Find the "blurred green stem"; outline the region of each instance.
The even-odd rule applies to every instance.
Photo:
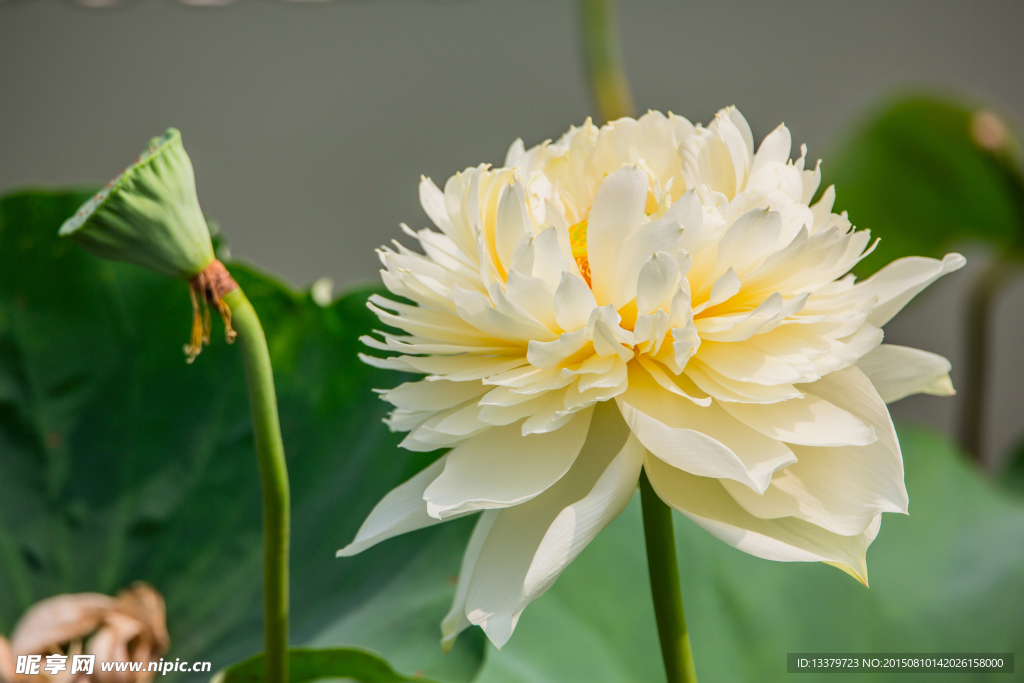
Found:
[[[606,122],[635,114],[635,107],[623,63],[619,42],[615,12],[614,0],[579,0],[583,45],[589,79],[600,117]]]
[[[275,388],[267,342],[256,312],[239,287],[222,296],[231,311],[233,324],[237,332],[246,369],[263,493],[264,521],[263,551],[264,555],[263,583],[264,597],[265,683],[288,683],[289,555],[290,515],[290,490],[279,421]]]
[[[697,679],[681,595],[671,509],[661,499],[654,490],[645,471],[641,471],[640,479],[641,499],[650,581],[663,659],[668,683],[696,683]]]
[[[1012,260],[1005,254],[999,254],[973,284],[968,305],[967,335],[964,362],[963,407],[960,433],[962,448],[979,463],[983,461],[985,419],[987,412],[987,397],[989,392],[988,361],[990,340],[994,321],[994,311],[999,295],[1012,271]]]
[[[1018,230],[1015,240],[1000,252],[973,284],[968,305],[967,334],[965,348],[960,437],[961,446],[975,461],[984,466],[984,431],[990,380],[989,363],[992,351],[989,347],[995,319],[995,308],[1000,294],[1024,256],[1024,178],[1017,156],[998,149],[993,158],[1012,194],[1017,212]]]

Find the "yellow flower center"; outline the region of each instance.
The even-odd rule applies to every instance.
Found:
[[[588,224],[586,219],[585,219],[569,227],[569,232],[571,251],[580,271],[588,286],[591,286],[591,274],[587,248],[587,230]]]

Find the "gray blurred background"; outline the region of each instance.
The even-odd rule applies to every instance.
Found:
[[[222,7],[191,7],[166,0],[137,0],[106,9],[90,9],[54,0],[0,1],[0,192],[28,186],[103,184],[136,156],[148,139],[171,125],[180,128],[195,166],[201,203],[227,234],[234,256],[250,260],[302,287],[326,275],[340,288],[377,277],[374,247],[400,235],[399,222],[422,228],[428,221],[416,202],[419,174],[431,176],[441,185],[452,172],[482,162],[501,163],[508,145],[519,136],[529,145],[557,136],[593,112],[580,55],[576,5],[569,0],[459,1],[372,0],[302,3],[244,0]],[[723,105],[738,104],[759,139],[782,121],[825,162],[845,132],[882,98],[905,87],[963,94],[1000,111],[1019,128],[1024,121],[1024,3],[866,0],[846,3],[805,0],[780,2],[621,0],[618,9],[626,64],[638,107],[671,110],[704,123]],[[1021,438],[1024,401],[1024,283],[1018,276],[1000,298],[984,456],[991,465]],[[956,384],[967,286],[988,254],[965,244],[969,267],[941,282],[886,328],[886,341],[930,349],[952,359]],[[894,416],[955,431],[959,400],[917,396],[893,405]]]

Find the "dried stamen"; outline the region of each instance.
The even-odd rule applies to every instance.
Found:
[[[225,326],[225,338],[227,343],[233,343],[236,334],[231,325],[231,310],[221,297],[237,288],[237,284],[220,261],[215,259],[210,265],[189,281],[190,295],[193,306],[193,324],[189,343],[184,348],[188,363],[192,363],[202,350],[202,346],[210,344],[211,320],[209,305],[215,306]]]

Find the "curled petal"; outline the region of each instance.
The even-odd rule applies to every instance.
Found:
[[[616,398],[620,409],[630,428],[647,450],[671,465],[700,476],[733,479],[760,493],[768,486],[773,472],[796,461],[792,451],[779,441],[764,436],[731,417],[715,403],[702,407],[687,399],[666,391],[642,370],[631,365],[628,390]]]
[[[902,346],[882,344],[857,361],[857,365],[868,377],[885,403],[891,403],[913,394],[923,393],[941,396],[952,396],[955,392],[949,374],[952,366],[947,359],[937,354]]]
[[[522,505],[500,510],[473,565],[471,577],[460,577],[460,581],[469,581],[464,610],[468,621],[481,626],[494,644],[500,649],[510,637],[523,610],[529,603],[542,595],[599,531],[621,513],[633,494],[643,459],[644,448],[628,432],[612,408],[602,408],[595,418],[595,425],[577,462],[565,477],[543,494]]]
[[[385,540],[404,533],[437,524],[440,520],[427,514],[426,503],[423,496],[426,489],[443,471],[447,457],[446,454],[407,481],[394,489],[378,502],[361,526],[352,542],[336,552],[338,557],[352,556]]]
[[[881,516],[877,516],[863,532],[850,536],[840,535],[806,521],[789,517],[774,519],[761,519],[744,510],[729,494],[718,480],[696,476],[675,468],[649,454],[644,464],[653,488],[665,502],[726,543],[755,556],[770,560],[794,562],[820,561],[837,565],[867,586],[866,550],[878,532]]]
[[[443,471],[424,491],[428,514],[438,519],[445,519],[464,512],[513,506],[534,498],[550,487],[568,471],[583,446],[591,420],[592,409],[588,409],[574,415],[565,426],[552,432],[522,436],[520,423],[492,428],[467,440],[448,453]]]

